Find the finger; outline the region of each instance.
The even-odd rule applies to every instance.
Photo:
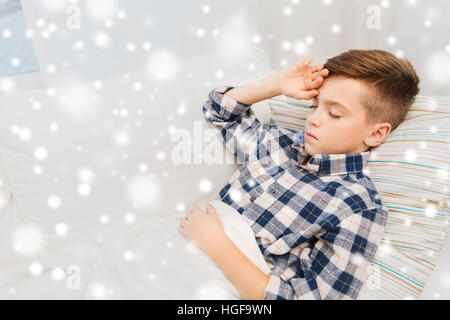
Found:
[[[313,72],[321,71],[324,67],[324,65],[322,64],[317,64],[311,67]]]
[[[319,91],[315,90],[311,90],[309,91],[305,91],[301,93],[301,95],[300,99],[310,100],[311,99],[319,94]]]
[[[320,72],[314,72],[311,77],[312,82],[313,81],[317,79],[318,77],[322,76],[322,73]]]
[[[302,64],[305,66],[307,66],[311,63],[313,59],[312,57],[309,57],[305,59]]]
[[[209,202],[206,207],[206,210],[208,214],[214,213],[215,211],[215,209]]]
[[[329,70],[328,69],[324,69],[321,71],[321,75],[324,77],[328,76],[329,74]]]
[[[324,80],[322,76],[318,76],[317,78],[313,79],[312,79],[306,83],[306,89],[313,90],[311,89],[316,89],[322,85],[323,81]]]
[[[323,80],[323,77],[319,76],[321,77],[319,77],[313,81],[312,80],[311,87],[312,88],[316,88],[320,87],[323,82],[324,78]]]
[[[193,214],[198,215],[203,213],[203,209],[199,208],[201,207],[196,206],[193,210]]]

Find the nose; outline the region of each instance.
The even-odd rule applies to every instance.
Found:
[[[320,122],[319,117],[317,110],[311,110],[308,115],[306,120],[312,125],[319,127],[320,126]]]

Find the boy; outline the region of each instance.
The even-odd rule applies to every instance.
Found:
[[[213,89],[203,109],[206,119],[212,128],[219,128],[222,140],[243,163],[219,193],[220,200],[230,205],[240,212],[253,230],[262,253],[271,268],[270,274],[266,275],[249,260],[224,233],[218,215],[210,204],[205,211],[196,206],[180,222],[179,232],[188,240],[193,242],[214,260],[244,299],[356,299],[367,275],[367,270],[375,254],[382,237],[388,211],[370,178],[363,173],[371,148],[381,144],[402,121],[419,91],[419,79],[411,63],[382,50],[350,50],[328,60],[325,65],[310,66],[311,58],[283,69],[280,73],[241,87],[225,87]],[[313,106],[307,117],[305,129],[297,133],[268,124],[261,125],[250,108],[253,103],[282,94],[297,99],[312,99]]]

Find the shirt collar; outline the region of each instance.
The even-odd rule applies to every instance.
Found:
[[[291,150],[291,157],[303,168],[313,173],[321,175],[341,175],[355,173],[362,171],[368,160],[370,153],[370,148],[368,151],[360,153],[334,154],[316,154],[312,156],[307,163],[303,164],[308,156],[304,148],[304,138],[305,132],[303,130],[294,134],[294,143],[290,146]]]

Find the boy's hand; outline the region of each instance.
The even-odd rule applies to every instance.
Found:
[[[179,232],[186,240],[193,243],[193,244],[207,253],[214,249],[222,241],[224,236],[226,236],[220,218],[215,209],[209,202],[206,207],[206,212],[196,205],[188,212],[187,216],[180,219]]]
[[[320,64],[309,66],[312,61],[311,57],[285,68],[276,75],[278,85],[280,89],[280,94],[299,100],[303,99],[308,100],[319,94],[319,90],[314,90],[318,88],[322,85],[324,79],[329,73],[328,69],[324,69],[324,65]]]

